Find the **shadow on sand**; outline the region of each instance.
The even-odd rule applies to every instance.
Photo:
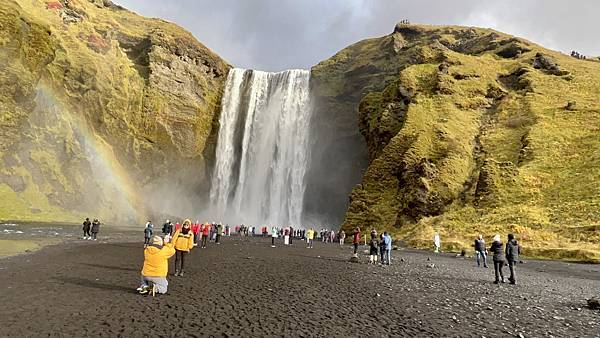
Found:
[[[129,287],[124,286],[107,284],[81,278],[65,277],[60,277],[58,278],[54,278],[56,281],[69,284],[91,288],[106,290],[118,291],[130,293],[134,293],[136,291]]]
[[[85,263],[81,263],[81,265],[83,265],[91,267],[106,269],[121,271],[138,271],[141,269],[123,267],[106,265],[98,264]]]

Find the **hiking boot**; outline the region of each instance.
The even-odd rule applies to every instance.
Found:
[[[150,287],[148,286],[144,286],[139,292],[139,294],[143,295],[147,295],[150,291]]]
[[[174,274],[174,276],[179,276],[179,272],[177,269]]]
[[[180,277],[183,277],[184,276],[184,272],[182,270],[179,274]]]
[[[506,281],[504,277],[502,277],[501,281],[502,283],[506,283]]]
[[[499,284],[499,280],[496,280],[492,283],[496,284]]]
[[[513,285],[516,285],[516,280],[514,279],[509,279],[509,283]]]
[[[139,287],[135,290],[139,292],[143,290],[145,286],[143,285]]]

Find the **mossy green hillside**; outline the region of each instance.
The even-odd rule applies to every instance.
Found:
[[[520,39],[490,30],[456,27],[398,25],[392,35],[351,46],[323,64],[334,70],[336,63],[347,64],[341,56],[356,52],[354,58],[365,64],[377,63],[390,41],[402,41],[402,47],[397,49],[397,74],[384,81],[382,89],[363,94],[361,103],[357,106],[359,125],[369,149],[370,163],[360,184],[353,189],[343,227],[349,230],[355,226],[388,230],[410,245],[431,248],[434,231],[440,231],[444,248],[453,250],[470,249],[473,240],[480,232],[489,240],[493,234],[514,232],[521,239],[526,255],[588,261],[600,261],[599,239],[600,167],[598,130],[600,107],[597,99],[600,88],[600,62],[575,59]],[[352,85],[341,81],[332,83],[331,93]],[[569,102],[576,102],[574,107],[566,108]]]
[[[195,40],[191,34],[171,23],[139,16],[107,1],[35,1],[5,1],[0,11],[0,63],[3,67],[0,77],[0,159],[3,163],[1,178],[6,196],[11,196],[13,207],[0,212],[0,219],[15,218],[25,220],[65,220],[91,213],[116,221],[119,210],[114,208],[118,200],[110,191],[115,190],[128,195],[129,203],[136,204],[143,200],[150,205],[132,205],[135,210],[157,214],[165,212],[179,213],[187,210],[173,210],[152,191],[161,195],[183,193],[198,202],[194,194],[203,183],[207,141],[215,134],[214,123],[219,110],[219,102],[228,68],[228,64]],[[122,185],[126,182],[130,187],[113,189],[110,185]]]

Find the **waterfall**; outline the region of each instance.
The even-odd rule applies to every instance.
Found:
[[[309,99],[309,84],[310,72],[306,70],[290,70],[274,73],[234,68],[229,72],[223,97],[216,151],[216,160],[212,177],[210,195],[212,207],[210,212],[221,221],[238,224],[243,223],[253,225],[300,225],[305,187],[304,178],[307,167],[309,143],[309,127],[311,110]]]

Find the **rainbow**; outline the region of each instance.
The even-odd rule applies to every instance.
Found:
[[[73,133],[80,142],[85,152],[86,158],[94,170],[94,178],[103,188],[103,194],[106,200],[111,202],[106,217],[116,220],[134,220],[141,223],[147,216],[145,204],[141,198],[131,176],[118,160],[114,148],[103,138],[97,134],[81,114],[74,114],[59,94],[47,83],[41,80],[37,87],[36,103],[43,106],[50,113],[55,113],[59,119],[64,120],[71,128]]]

